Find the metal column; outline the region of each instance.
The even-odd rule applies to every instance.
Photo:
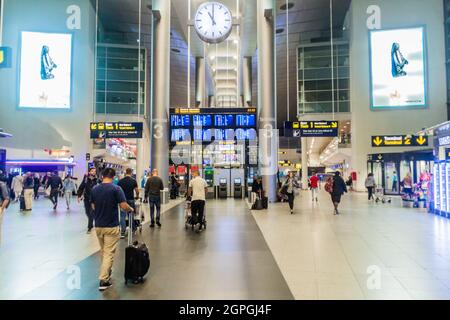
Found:
[[[252,94],[252,57],[244,57],[243,60],[243,97],[244,95],[243,107],[247,107],[251,106]]]
[[[275,72],[274,29],[276,13],[275,0],[257,0],[257,28],[258,66],[258,102],[259,124],[259,164],[260,170],[263,180],[263,186],[270,202],[275,202],[277,195],[277,182],[276,177],[278,166],[278,134],[276,116],[275,87]]]
[[[199,104],[198,107],[203,108],[207,107],[207,104],[205,100],[205,85],[206,81],[205,76],[205,59],[202,57],[196,57],[196,85],[195,89],[196,103]]]
[[[170,97],[170,30],[171,8],[171,1],[163,0],[153,0],[152,5],[154,14],[153,39],[153,64],[152,68],[153,78],[153,99],[151,109],[151,169],[158,169],[160,176],[166,186],[168,182],[169,148],[169,139],[168,120]]]

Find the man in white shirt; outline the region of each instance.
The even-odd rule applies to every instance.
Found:
[[[200,224],[198,231],[200,233],[203,229],[203,220],[205,203],[207,188],[207,184],[205,180],[199,176],[199,171],[193,171],[192,174],[193,177],[189,184],[189,188],[188,193],[191,197],[191,210],[192,216],[195,222]]]

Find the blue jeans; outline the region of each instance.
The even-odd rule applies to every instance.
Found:
[[[151,223],[154,223],[155,221],[154,212],[156,206],[156,221],[159,222],[160,220],[161,205],[161,201],[160,196],[151,196],[150,194],[149,198],[150,214],[151,219]]]
[[[129,215],[126,211],[122,210],[120,210],[120,228],[122,233],[124,233],[126,232],[127,222],[127,216]],[[134,201],[128,200],[127,199],[127,203],[133,208],[135,208],[135,206]],[[135,231],[137,227],[136,226],[134,222],[133,224],[133,231]]]

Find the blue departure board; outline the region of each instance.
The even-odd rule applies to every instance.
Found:
[[[180,141],[190,141],[191,139],[189,129],[172,129],[171,137],[171,141],[173,142]]]
[[[236,115],[236,126],[241,127],[254,127],[256,124],[256,116],[252,114],[253,115]]]
[[[249,140],[256,140],[257,138],[257,131],[254,129],[247,129],[246,132],[246,138]]]
[[[203,141],[211,141],[212,137],[212,129],[205,129],[201,130],[203,131]]]
[[[191,124],[189,115],[171,115],[170,118],[171,127],[183,127],[190,126]]]
[[[211,126],[212,124],[212,115],[208,114],[204,114],[206,115],[193,115],[193,125],[196,126]]]
[[[223,141],[225,137],[225,130],[221,129],[215,129],[214,132],[214,137],[216,141],[219,140],[219,141]]]
[[[196,142],[197,141],[203,140],[203,130],[201,129],[193,129],[193,138]]]
[[[226,127],[233,126],[234,124],[234,116],[232,115],[216,115],[218,114],[214,115],[214,125],[218,127]]]
[[[235,136],[235,131],[232,129],[226,129],[225,132],[225,140],[230,141],[234,140]]]
[[[236,139],[239,140],[245,140],[247,137],[247,131],[244,129],[237,129],[236,132]]]

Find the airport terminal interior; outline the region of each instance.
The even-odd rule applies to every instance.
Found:
[[[0,0],[0,300],[450,300],[450,0]]]

